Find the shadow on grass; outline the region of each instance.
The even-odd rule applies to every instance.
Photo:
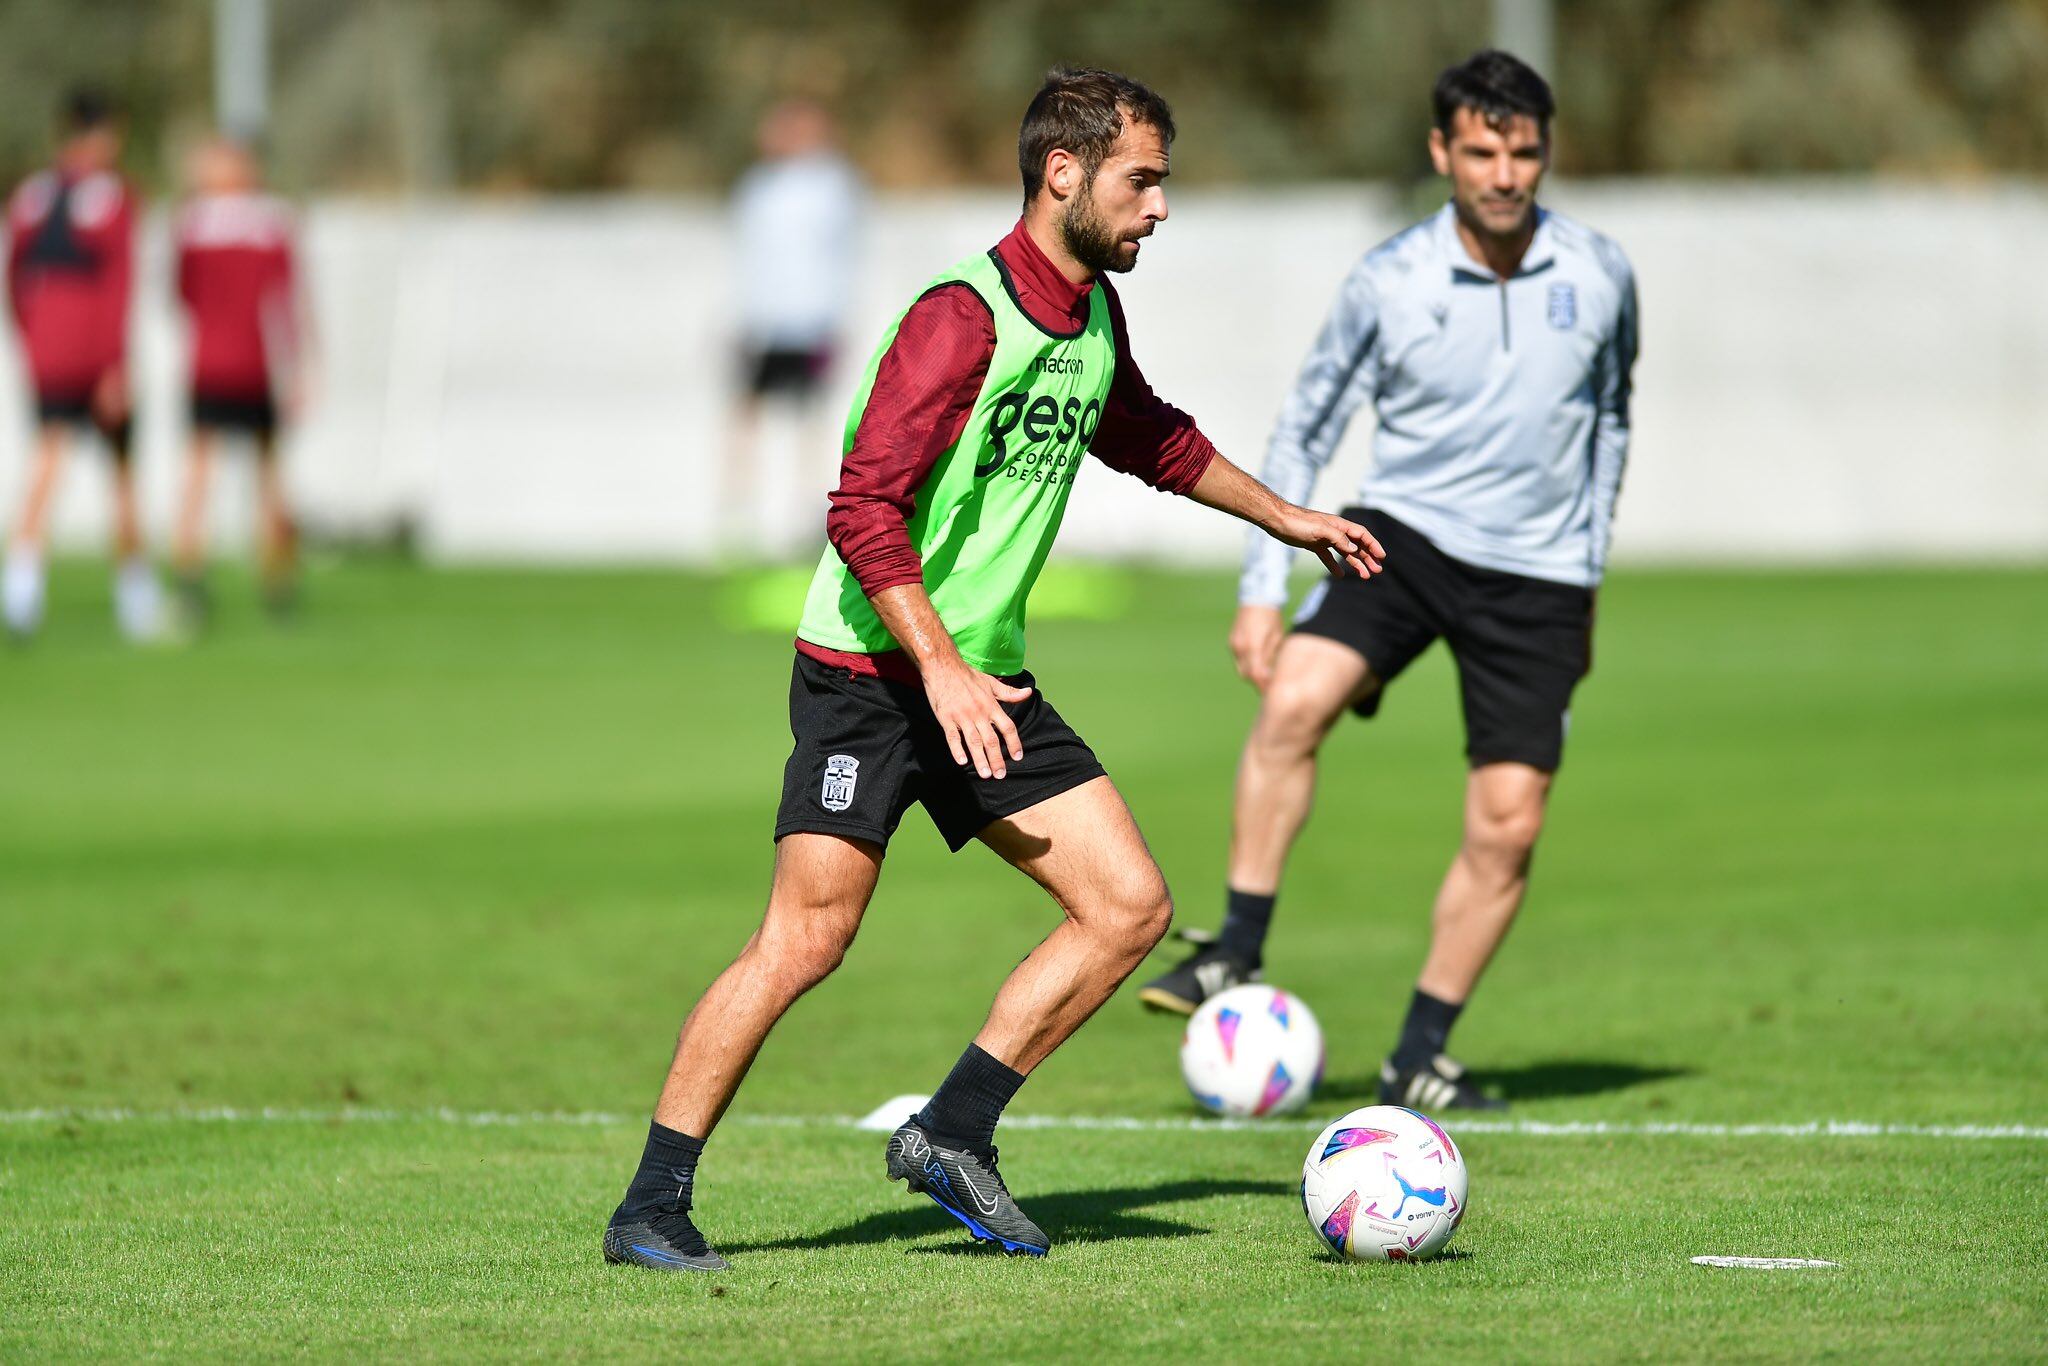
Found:
[[[1473,1253],[1461,1248],[1450,1248],[1438,1253],[1433,1257],[1419,1261],[1410,1259],[1387,1262],[1361,1262],[1346,1258],[1326,1249],[1317,1255],[1315,1259],[1327,1265],[1346,1268],[1386,1266],[1395,1267],[1416,1267],[1446,1263],[1456,1263],[1473,1260]]]
[[[1230,1180],[1177,1180],[1154,1185],[1025,1195],[1019,1203],[1053,1237],[1054,1244],[1203,1236],[1212,1229],[1136,1212],[1151,1206],[1235,1195],[1293,1195],[1296,1187],[1286,1182]],[[916,1239],[940,1233],[966,1233],[950,1215],[922,1196],[911,1206],[869,1215],[833,1230],[752,1243],[720,1244],[720,1251],[728,1253],[864,1245]],[[976,1245],[964,1243],[919,1251],[957,1252],[993,1252]]]
[[[1588,1060],[1560,1060],[1507,1068],[1471,1070],[1470,1079],[1482,1089],[1511,1102],[1589,1096],[1668,1079],[1693,1075],[1693,1069],[1682,1067],[1647,1067],[1623,1062]],[[1377,1098],[1378,1075],[1327,1079],[1317,1091],[1319,1098],[1373,1103]]]

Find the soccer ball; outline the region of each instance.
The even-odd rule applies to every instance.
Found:
[[[1322,1130],[1306,1156],[1301,1187],[1305,1215],[1318,1237],[1340,1256],[1355,1261],[1425,1260],[1438,1254],[1448,1244],[1467,1210],[1468,1169],[1453,1141],[1434,1121],[1416,1111],[1394,1106],[1371,1106],[1352,1111]]]
[[[1265,985],[1243,985],[1220,992],[1203,1003],[1189,1020],[1179,1055],[1184,1079],[1196,1101],[1213,1112],[1238,1117],[1288,1113],[1303,1106],[1320,1080],[1324,1062],[1323,1036],[1313,1015],[1298,997]]]

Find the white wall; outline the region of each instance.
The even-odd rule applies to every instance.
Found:
[[[1832,185],[1636,184],[1557,186],[1551,201],[1617,237],[1635,259],[1644,303],[1635,450],[1621,508],[1618,554],[1630,561],[2048,557],[2048,278],[2034,263],[2048,243],[2048,192],[2034,186],[1939,190]],[[372,532],[408,520],[437,559],[692,560],[708,554],[716,528],[712,490],[732,366],[722,211],[711,202],[644,199],[410,206],[325,202],[309,210],[309,252],[326,358],[325,397],[292,446],[292,481],[314,523]],[[1256,467],[1271,417],[1339,279],[1357,254],[1403,224],[1390,199],[1367,189],[1306,188],[1277,193],[1183,193],[1124,290],[1137,356],[1157,390],[1194,412],[1227,453]],[[884,197],[870,222],[849,352],[805,467],[769,478],[769,496],[787,510],[770,540],[810,533],[822,519],[823,464],[848,390],[875,332],[937,267],[989,245],[1014,219],[1009,194]],[[1227,562],[1240,542],[1224,520],[1099,469],[1080,483],[1062,545],[1069,551]],[[161,231],[149,240],[136,339],[144,396],[141,461],[152,521],[168,519],[182,422],[180,336],[168,309]],[[67,544],[96,544],[104,517],[104,474],[89,460],[68,477],[58,527]],[[19,379],[0,386],[0,499],[16,496],[29,423]],[[1361,422],[1319,493],[1326,506],[1350,499],[1370,442]],[[224,516],[246,506],[246,481],[228,481]],[[763,456],[789,455],[797,433],[779,432]],[[19,376],[10,337],[0,367]]]

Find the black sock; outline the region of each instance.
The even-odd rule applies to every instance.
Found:
[[[1426,1066],[1445,1048],[1448,1036],[1462,1009],[1462,1005],[1446,1002],[1418,989],[1414,993],[1399,1041],[1391,1057],[1391,1062],[1397,1071],[1406,1072]]]
[[[970,1044],[935,1094],[916,1118],[921,1127],[951,1144],[972,1149],[987,1149],[1003,1110],[1026,1079],[976,1045]]]
[[[619,1215],[636,1216],[690,1207],[697,1164],[704,1148],[704,1141],[651,1121],[647,1141],[640,1163],[619,1209]]]
[[[1228,889],[1226,916],[1219,935],[1219,945],[1255,969],[1261,966],[1263,942],[1268,932],[1277,895],[1264,895]]]

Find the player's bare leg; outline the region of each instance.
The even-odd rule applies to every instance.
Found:
[[[1442,1053],[1449,1031],[1512,924],[1526,892],[1530,862],[1542,824],[1552,774],[1524,763],[1500,762],[1475,766],[1468,777],[1463,840],[1436,898],[1431,945],[1395,1049],[1382,1068],[1380,1100],[1425,1109],[1502,1107],[1465,1082],[1462,1067]]]
[[[768,907],[761,924],[738,956],[707,989],[682,1026],[672,1064],[658,1100],[641,1164],[604,1234],[605,1259],[665,1270],[716,1271],[726,1267],[690,1219],[695,1169],[706,1139],[719,1121],[773,1026],[799,997],[835,970],[855,935],[879,875],[884,851],[872,842],[819,833],[795,833],[779,841]]]
[[[268,432],[257,435],[258,565],[265,605],[275,616],[288,612],[296,600],[298,571],[297,556],[297,528],[288,503],[275,432]]]
[[[1017,1207],[1000,1173],[993,1135],[1002,1110],[1031,1070],[1086,1022],[1166,932],[1172,909],[1166,885],[1122,799],[1108,777],[1098,777],[989,826],[979,838],[1046,889],[1064,913],[1061,922],[1005,981],[979,1034],[923,1110],[891,1135],[885,1154],[887,1176],[927,1195],[980,1241],[998,1244],[1007,1252],[1044,1256],[1051,1244],[1045,1233]]]
[[[813,496],[817,490],[830,491],[837,485],[839,476],[838,445],[821,409],[816,402],[806,399],[799,414],[801,452],[819,452],[815,457],[802,457],[798,470],[800,496]],[[814,561],[819,549],[814,528],[806,527],[799,522],[791,549],[797,559]]]
[[[132,466],[125,460],[115,463],[111,480],[113,528],[112,542],[115,556],[123,562],[131,561],[144,552],[139,507]]]
[[[61,425],[51,424],[39,428],[32,463],[12,543],[42,551],[46,542],[48,516],[64,461],[67,433]]]
[[[1323,636],[1292,634],[1281,645],[1241,757],[1236,779],[1228,884],[1229,914],[1216,944],[1203,947],[1171,971],[1146,984],[1138,995],[1147,1007],[1185,1015],[1218,991],[1255,979],[1261,967],[1263,942],[1286,860],[1313,807],[1318,750],[1344,709],[1378,685],[1358,651]]]
[[[1043,887],[1063,910],[1063,920],[1012,973],[999,991],[975,1044],[1019,1073],[1027,1074],[1093,1015],[1166,933],[1173,909],[1166,883],[1123,799],[1109,778],[1099,777],[988,827],[979,838]]]
[[[209,614],[210,602],[205,580],[206,560],[206,518],[216,441],[212,431],[202,428],[192,431],[172,547],[173,569],[180,614],[187,629],[201,628]]]
[[[1511,926],[1525,896],[1533,851],[1543,823],[1552,774],[1522,763],[1490,763],[1473,768],[1468,778],[1462,843],[1441,886],[1434,906],[1432,943],[1417,985],[1423,991],[1456,1005],[1465,1002]]]
[[[173,544],[173,561],[175,569],[182,575],[196,575],[204,572],[206,547],[206,516],[216,439],[210,430],[200,429],[192,433]]]
[[[1232,889],[1268,896],[1276,894],[1288,855],[1312,808],[1319,747],[1345,709],[1374,686],[1366,660],[1356,650],[1324,637],[1295,634],[1283,644],[1242,755],[1236,781],[1228,883]]]
[[[0,590],[7,630],[18,637],[33,633],[42,621],[46,597],[46,554],[48,517],[63,464],[67,435],[60,425],[48,424],[39,429],[19,513],[8,546]]]
[[[733,401],[723,453],[714,542],[720,554],[728,558],[754,558],[758,547],[743,538],[742,528],[755,526],[758,520],[753,514],[756,488],[756,464],[760,454],[763,403],[751,393],[744,393]]]
[[[879,876],[884,851],[870,842],[827,834],[796,833],[779,841],[769,904],[762,923],[732,964],[711,984],[683,1025],[672,1065],[655,1110],[655,1119],[668,1127],[703,1139],[719,1121],[772,1027],[797,999],[836,969],[856,933]]]
[[[114,590],[117,622],[123,634],[133,641],[149,640],[159,633],[163,621],[161,591],[154,572],[145,555],[133,466],[126,445],[128,439],[125,429],[107,439],[115,443],[116,455],[112,468],[113,543],[116,562]]]

